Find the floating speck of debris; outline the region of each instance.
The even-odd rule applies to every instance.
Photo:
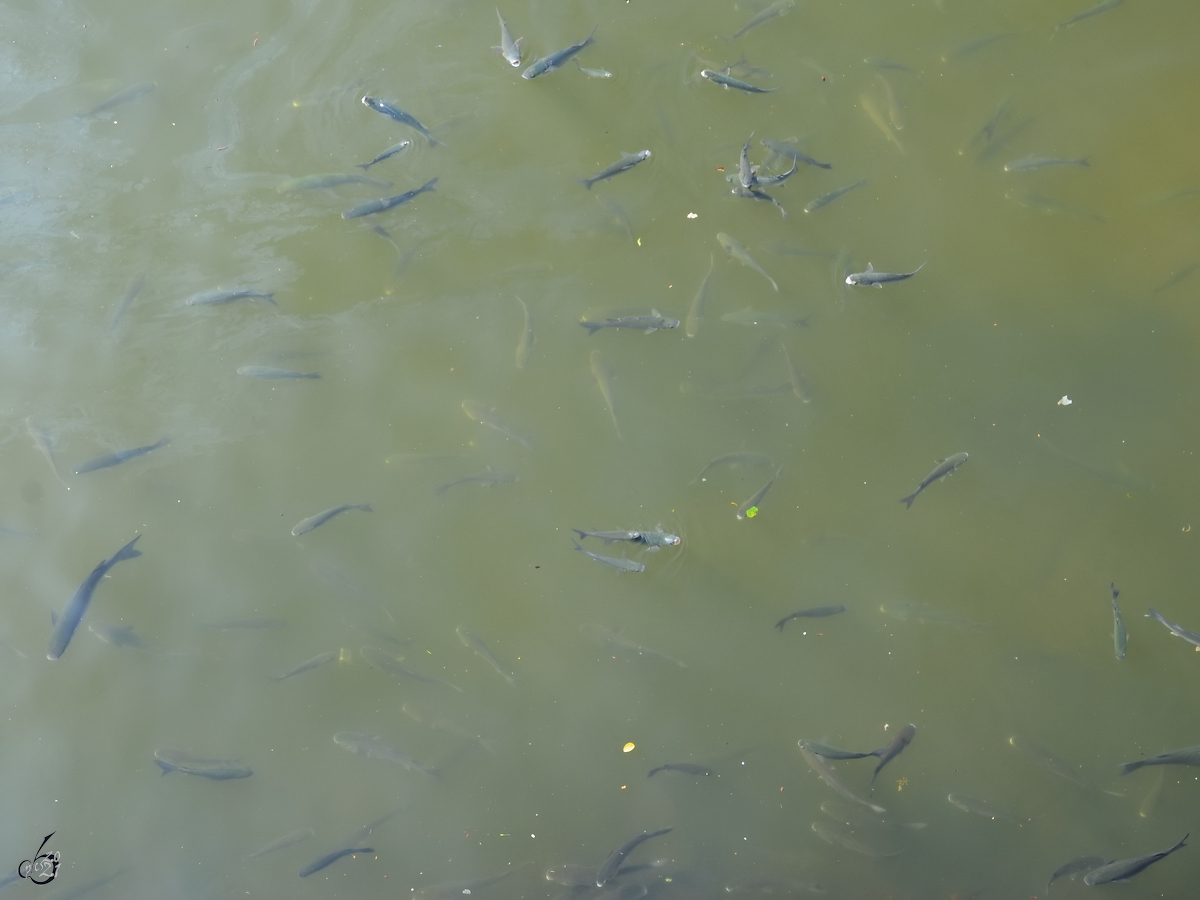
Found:
[[[1067,406],[1071,405],[1073,401],[1065,394],[1061,399],[1057,401],[1057,405],[1063,406]]]
[[[633,751],[635,748],[635,744],[632,742],[628,742],[622,748],[623,752],[627,753]]]
[[[694,219],[698,218],[698,214],[697,214],[693,212],[689,212],[686,217],[689,219]]]

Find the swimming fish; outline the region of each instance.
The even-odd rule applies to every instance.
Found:
[[[797,618],[817,618],[826,617],[839,614],[846,611],[846,606],[839,604],[806,609],[795,612],[786,616],[773,626],[782,632],[787,622]]]
[[[412,143],[407,140],[403,140],[385,150],[369,162],[362,164],[354,164],[358,167],[366,171],[372,166],[387,159],[408,148]],[[388,181],[384,186],[391,185]]]
[[[406,203],[423,193],[434,191],[434,186],[438,179],[434,177],[420,187],[395,196],[367,201],[343,212],[340,216],[346,220],[379,213]]]
[[[782,467],[780,467],[769,481],[752,496],[740,505],[736,513],[736,517],[739,521],[748,518],[754,517],[758,511],[758,506],[777,479],[782,471]]]
[[[500,663],[480,637],[458,625],[456,633],[462,643],[478,655],[491,666],[511,685],[515,685],[515,679]]]
[[[374,848],[368,847],[345,848],[334,851],[316,860],[300,871],[299,877],[306,877],[327,867],[344,856],[358,854],[375,853]]]
[[[389,187],[391,182],[367,177],[363,175],[339,173],[318,174],[289,179],[277,185],[276,190],[280,193],[287,193],[299,190],[314,190],[348,184],[367,184],[382,187]],[[366,165],[374,164],[378,159]]]
[[[527,306],[519,296],[517,299],[523,309],[524,323],[521,335],[516,349],[515,360],[517,368],[524,369],[527,364],[535,339],[531,315]]]
[[[622,439],[621,431],[616,417],[612,383],[613,375],[611,369],[601,355],[599,350],[593,350],[590,356],[590,365],[592,373],[596,380],[617,433],[618,439]]]
[[[580,325],[588,329],[589,336],[604,328],[626,328],[640,330],[647,334],[662,329],[676,329],[680,324],[679,320],[662,316],[657,310],[652,310],[652,314],[647,316],[630,316],[608,319],[602,322],[590,321],[581,321]]]
[[[776,91],[778,88],[762,88],[732,77],[727,72],[720,72],[710,69],[704,69],[699,73],[704,78],[727,89],[732,88],[751,93],[764,93]]]
[[[629,169],[651,157],[651,151],[647,149],[632,153],[622,153],[621,159],[590,178],[573,179],[578,183],[583,184],[589,191],[594,183],[611,178],[616,175]]]
[[[508,28],[498,8],[496,10],[501,30],[501,44],[490,48],[499,52],[506,61],[513,67],[519,67],[522,61],[521,43],[524,38],[519,38],[514,41]]]
[[[1120,591],[1115,588],[1115,584],[1110,584],[1114,622],[1114,645],[1117,660],[1122,660],[1126,657],[1127,639],[1127,632],[1117,602]]]
[[[373,510],[370,504],[346,504],[329,509],[302,520],[294,526],[291,532],[294,537],[307,533],[324,524],[338,515],[351,510],[360,510],[366,512],[372,512]]]
[[[772,277],[754,260],[737,240],[725,233],[717,233],[717,240],[730,256],[757,272],[769,281],[776,292],[779,290],[778,285]]]
[[[305,373],[266,366],[247,365],[239,367],[236,371],[238,375],[263,379],[317,379],[321,377],[320,373],[316,372]]]
[[[230,761],[197,757],[184,751],[161,749],[154,752],[155,763],[162,769],[163,776],[175,771],[214,780],[226,780],[250,777],[254,773],[251,768]]]
[[[391,103],[368,95],[364,95],[361,102],[369,108],[374,110],[414,129],[426,137],[431,147],[441,143],[433,137],[426,127],[410,114],[400,109]]]
[[[75,474],[81,474],[105,468],[116,466],[126,461],[148,453],[160,448],[168,443],[168,439],[164,437],[154,444],[135,448],[118,451],[98,457],[80,464],[75,470]]]
[[[881,289],[884,283],[905,280],[912,277],[924,267],[924,262],[914,271],[907,273],[885,273],[875,271],[869,262],[866,271],[847,275],[845,284],[856,286],[873,286]]]
[[[186,299],[183,304],[191,306],[202,305],[208,306],[229,304],[239,300],[261,299],[273,305],[278,305],[273,298],[273,293],[255,291],[250,289],[238,288],[227,290],[213,290],[196,294]]]
[[[857,182],[840,187],[816,198],[804,207],[805,213],[811,213],[827,205],[850,191],[868,183],[868,179],[862,179]]]
[[[522,73],[522,78],[531,79],[554,71],[594,42],[594,34],[596,30],[595,25],[590,34],[582,41],[537,60]]]
[[[1165,850],[1139,857],[1114,861],[1089,872],[1083,879],[1085,885],[1091,886],[1113,882],[1124,882],[1156,862],[1185,846],[1185,842],[1190,835],[1190,831],[1176,844]]]
[[[940,461],[936,467],[922,481],[914,492],[901,500],[909,509],[917,496],[932,483],[947,477],[955,472],[968,458],[968,453],[960,452]]]
[[[784,15],[795,6],[794,0],[779,0],[771,4],[754,16],[740,29],[727,40],[732,42],[750,30],[770,20]]]
[[[127,544],[109,558],[98,564],[80,586],[59,615],[53,629],[48,648],[47,659],[56,660],[61,657],[86,612],[95,589],[108,572],[117,562],[141,556],[141,552],[135,549],[134,545],[141,538],[138,534]]]
[[[645,570],[645,565],[634,560],[623,558],[606,557],[587,550],[581,546],[578,542],[573,539],[576,549],[595,560],[618,570],[628,572],[641,572]]]
[[[710,267],[703,279],[689,309],[685,322],[685,334],[690,338],[695,337],[703,320],[705,307],[710,289],[714,270],[713,256],[710,252]]]
[[[532,450],[532,446],[527,440],[516,433],[497,416],[494,410],[486,407],[476,401],[468,399],[463,401],[461,405],[464,412],[469,418],[478,423],[494,429],[509,438],[519,443],[528,450]]]

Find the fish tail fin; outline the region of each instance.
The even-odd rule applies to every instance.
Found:
[[[1118,764],[1118,768],[1120,769],[1119,775],[1126,775],[1142,766],[1141,760],[1132,762]]]
[[[581,545],[580,545],[578,541],[572,538],[574,544],[577,550],[587,553]]]
[[[579,535],[580,539],[584,539],[587,537],[587,533],[585,531],[578,529],[572,529],[575,533]]]
[[[905,504],[907,508],[911,508],[912,504],[916,497],[918,492],[914,492],[914,493],[908,496],[903,498],[899,501]]]
[[[591,179],[585,178],[576,178],[578,179],[573,179],[575,182],[584,185],[589,191],[591,188],[593,183]]]
[[[273,297],[273,292],[270,292],[263,295],[263,299],[272,304],[278,306],[276,302]]]
[[[438,177],[435,176],[422,186],[421,191],[431,191],[435,190],[434,184],[438,181]]]
[[[172,767],[165,763],[161,760],[156,759],[155,762],[160,768],[162,770],[161,775],[164,776],[172,771]]]
[[[134,544],[140,539],[141,535],[139,534],[113,556],[113,562],[124,560],[131,559],[142,555],[140,550],[135,549]]]
[[[589,337],[603,326],[602,323],[587,321],[581,321],[580,324],[584,327],[588,329]]]
[[[373,507],[368,502],[363,504],[359,504],[358,507],[361,511],[369,512],[373,512]]]

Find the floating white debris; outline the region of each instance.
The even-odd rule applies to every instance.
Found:
[[[697,214],[693,212],[689,212],[686,217],[689,219],[694,219],[698,218],[698,214]]]
[[[1071,405],[1073,401],[1065,394],[1061,399],[1057,401],[1057,405],[1063,406],[1067,406]]]

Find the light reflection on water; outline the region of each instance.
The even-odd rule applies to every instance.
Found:
[[[674,827],[631,854],[656,892],[701,897],[762,877],[820,883],[834,896],[1041,892],[1050,871],[1074,856],[1131,857],[1168,847],[1192,827],[1188,768],[1115,775],[1115,764],[1198,742],[1189,727],[1191,648],[1142,615],[1149,605],[1196,629],[1189,550],[1200,525],[1192,467],[1196,189],[1184,110],[1195,106],[1194,9],[1123,5],[1055,32],[1078,5],[797,7],[727,44],[764,3],[502,8],[529,61],[598,31],[579,61],[615,76],[590,80],[573,66],[529,82],[488,48],[499,39],[491,5],[292,3],[204,10],[9,9],[12,40],[0,54],[0,236],[3,490],[0,551],[10,597],[0,618],[0,665],[9,705],[0,841],[15,867],[50,830],[63,857],[60,896],[93,883],[92,896],[377,896],[529,866],[479,895],[557,896],[544,871],[567,862],[596,865],[638,831]],[[873,750],[911,721],[917,737],[876,782],[883,822],[820,810],[837,796],[803,764],[797,738]],[[383,215],[345,222],[339,214],[378,192],[361,184],[279,193],[285,179],[353,169],[404,137],[413,146],[369,171],[401,193],[437,177],[436,190]],[[787,212],[731,196],[727,179],[749,134],[751,162],[767,164],[761,138],[788,140],[833,169],[805,166],[771,193]],[[111,572],[61,661],[43,660],[48,623],[95,564],[140,532],[143,555]],[[679,549],[584,541],[592,552],[644,562],[645,572],[623,575],[573,550],[572,530],[661,529],[684,536]],[[683,320],[711,264],[712,280],[699,330],[585,332],[578,322],[651,312]],[[157,772],[160,748],[251,766],[253,777],[221,781]],[[342,731],[372,735],[442,778],[334,743]],[[971,460],[905,510],[898,502],[944,457],[965,450]],[[760,96],[718,89],[698,72],[739,62],[747,80],[779,89]],[[444,147],[362,106],[364,92],[390,100],[422,120]],[[273,292],[276,302],[187,307],[188,296],[236,287]],[[168,437],[166,446],[116,467],[74,476],[80,462]],[[1187,849],[1138,878],[1165,895],[1190,871]],[[586,191],[573,182],[645,147],[652,159]],[[1013,744],[1040,746],[1076,767],[1094,790],[1059,777]],[[847,272],[914,270],[915,278],[877,290],[845,286]],[[989,821],[948,804],[947,794],[977,796],[1023,821]],[[293,538],[296,522],[345,502],[373,506]],[[1119,585],[1130,652],[1114,660],[1109,582]],[[374,849],[298,880],[300,869],[351,840]],[[1030,156],[1087,157],[1090,164],[1005,173],[1004,163]],[[821,839],[812,822],[839,829],[891,856],[868,857]],[[533,449],[464,415],[464,400],[482,404]],[[91,622],[131,626],[144,648],[101,642]],[[835,767],[852,793],[866,795],[871,759]],[[798,608],[844,603],[845,614],[770,626]],[[716,234],[731,234],[780,287],[724,252]],[[476,633],[515,680],[511,686],[455,632]],[[735,450],[765,454],[769,463],[697,472]],[[245,365],[321,373],[318,380],[246,378]],[[782,466],[781,475],[746,522],[733,515]],[[245,855],[303,828],[314,834],[250,862]],[[798,324],[746,326],[721,318],[745,310]],[[808,214],[806,203],[861,178],[868,183]],[[611,372],[611,414],[592,370],[594,352]],[[712,767],[710,777],[648,770],[685,761]],[[523,369],[514,362],[525,326],[522,300],[535,336]],[[324,652],[335,660],[279,682],[275,678]],[[128,101],[79,116],[139,84]]]

